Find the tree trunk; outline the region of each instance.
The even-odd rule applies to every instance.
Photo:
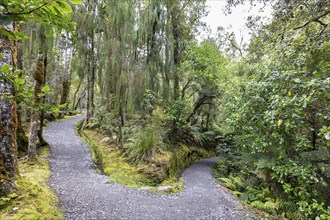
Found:
[[[36,152],[37,147],[38,133],[39,110],[37,109],[32,110],[30,125],[30,137],[28,149],[28,156],[29,160],[35,160],[37,155],[37,150]],[[36,69],[33,75],[34,81],[35,79],[34,90],[34,101],[33,99],[34,104],[34,108],[37,108],[37,104],[41,103],[40,102],[40,97],[38,96],[41,92],[42,88],[42,85],[44,81],[44,72],[43,74],[44,69],[44,65],[42,60],[43,59],[39,57],[39,61],[38,61]]]
[[[95,63],[94,46],[94,32],[92,29],[91,38],[91,60],[92,64],[91,69],[92,67],[91,78],[91,82],[90,95],[91,109],[90,107],[91,114],[90,114],[92,118],[94,115],[95,106],[94,103],[94,96],[95,78]]]
[[[180,46],[182,38],[180,31],[180,28],[178,24],[180,17],[179,13],[180,13],[176,7],[173,7],[172,12],[171,10],[172,29],[172,33],[174,42],[173,53],[174,65],[173,84],[174,82],[173,89],[173,98],[175,101],[179,99],[179,76],[178,69],[180,62],[181,58],[180,57]]]
[[[70,90],[70,82],[68,80],[64,80],[62,83],[62,92],[61,96],[60,105],[65,105],[67,102]],[[66,107],[62,107],[61,109],[60,116],[58,117],[62,118],[64,117],[66,109]]]
[[[31,115],[30,128],[30,136],[28,148],[28,157],[30,161],[33,160],[35,160],[37,157],[37,149],[38,131],[38,127],[39,111],[34,109]]]
[[[90,120],[93,116],[94,112],[94,87],[95,75],[94,56],[94,48],[93,33],[94,35],[93,31],[91,35],[88,39],[90,40],[88,42],[90,43],[91,47],[89,51],[89,57],[90,61],[88,63],[88,73],[86,77],[87,77],[87,109],[86,124],[88,124]]]
[[[73,49],[69,46],[70,38],[69,40],[69,35],[68,32],[66,35],[65,58],[64,57],[66,69],[64,70],[67,71],[65,75],[64,79],[62,83],[62,92],[61,96],[60,105],[61,105],[65,106],[61,108],[60,118],[63,118],[65,114],[65,113],[68,109],[68,100],[70,92],[71,83],[72,77],[72,69]]]
[[[20,104],[22,102],[18,99],[16,100],[17,104],[17,132],[16,132],[18,151],[19,157],[26,155],[28,150],[28,144],[29,140],[24,130],[22,122],[22,118],[21,116],[24,111]],[[17,68],[21,70],[23,70],[23,48],[21,40],[17,41],[16,40],[17,56]],[[20,72],[19,77],[21,77],[24,75],[21,73]]]
[[[76,110],[75,105],[76,107],[76,98],[78,93],[81,86],[81,81],[80,81],[78,86],[74,94],[73,99],[72,110],[75,111]],[[78,104],[79,100],[79,98],[77,101]]]
[[[153,10],[157,11],[157,18],[153,18],[155,19],[150,23],[150,31],[148,35],[148,41],[147,45],[149,50],[148,50],[146,62],[149,70],[149,77],[150,75],[149,82],[149,88],[153,91],[157,93],[158,93],[159,87],[159,83],[157,75],[159,71],[158,70],[158,66],[157,64],[159,53],[157,46],[157,33],[159,28],[158,27],[158,20],[160,20],[160,12],[161,14],[160,8],[155,5],[155,2],[153,6]]]
[[[166,28],[166,36],[165,55],[165,64],[164,68],[163,87],[163,99],[166,101],[168,101],[170,97],[170,72],[171,74],[170,67],[170,63],[171,65],[170,58],[170,44],[169,37],[170,39],[169,29],[169,25],[167,25]],[[169,19],[169,15],[168,18],[166,19]]]
[[[14,98],[8,98],[5,96],[14,96],[15,92],[11,81],[6,73],[0,72],[0,141],[0,196],[10,194],[15,188],[15,179],[18,174],[17,159],[17,150],[16,135],[17,123],[16,104]],[[12,42],[4,35],[0,35],[0,49],[2,56],[0,59],[0,67],[4,66],[4,64],[8,64],[12,67],[15,67],[15,49]],[[13,22],[5,27],[1,27],[10,32],[14,30]]]
[[[35,71],[34,70],[33,77],[35,81],[34,88],[34,97],[33,101],[34,107],[31,114],[30,129],[30,137],[28,149],[28,156],[29,160],[35,160],[37,155],[37,151],[38,131],[39,111],[38,106],[41,102],[41,97],[40,99],[39,95],[42,91],[42,86],[44,82],[44,75],[45,77],[44,70],[44,55],[46,39],[45,35],[45,31],[43,26],[41,26],[40,31],[39,40],[40,38],[39,49],[39,55],[38,60]]]
[[[86,86],[81,93],[80,97],[79,97],[77,102],[75,106],[74,105],[74,110],[78,110],[77,109],[79,105],[79,110],[81,113],[82,109],[82,102],[84,98],[86,95]]]
[[[91,117],[91,113],[90,108],[91,108],[90,101],[90,83],[89,74],[86,74],[86,113],[87,111],[86,118],[86,125],[89,124],[89,121]],[[90,66],[89,64],[88,69],[89,71]]]
[[[119,121],[118,125],[119,133],[118,137],[119,139],[119,146],[122,150],[123,148],[124,142],[123,137],[123,133],[122,129],[124,125],[124,120],[123,109],[122,102],[120,99],[119,104]]]
[[[42,135],[43,131],[44,122],[45,114],[44,116],[44,111],[41,111],[40,116],[40,122],[38,132],[38,138],[41,145],[43,146],[47,145],[47,143],[44,139]],[[43,63],[44,63],[44,84],[43,82],[42,86],[46,84],[47,74],[47,70],[48,56],[48,52],[46,44],[45,47],[45,51]],[[46,96],[43,96],[42,101],[43,105],[46,101]]]

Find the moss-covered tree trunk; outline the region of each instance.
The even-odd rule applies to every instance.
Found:
[[[40,37],[39,54],[38,61],[35,70],[33,74],[33,79],[35,80],[34,87],[34,97],[33,101],[34,111],[33,109],[31,114],[30,129],[30,136],[28,150],[28,156],[29,160],[33,160],[36,159],[37,153],[38,130],[38,124],[40,113],[38,108],[37,107],[41,102],[40,94],[41,94],[44,81],[44,54],[45,42],[46,38],[45,37],[44,29],[42,26],[40,32]]]
[[[179,76],[178,69],[181,59],[180,53],[182,49],[181,47],[182,35],[179,24],[179,22],[181,22],[180,12],[177,4],[174,4],[174,6],[172,6],[171,15],[172,28],[173,42],[174,40],[173,53],[174,68],[173,77],[173,99],[178,101],[179,97]]]
[[[15,180],[18,173],[17,162],[17,148],[16,137],[17,121],[16,106],[14,98],[8,98],[8,96],[14,96],[15,94],[14,88],[11,82],[6,74],[0,71],[0,196],[9,194],[14,190],[15,186]],[[4,35],[0,35],[0,51],[1,55],[0,62],[0,67],[4,67],[4,64],[8,64],[12,67],[16,66],[15,65],[15,49],[12,42]],[[10,24],[2,28],[4,28],[12,32],[14,28],[13,24]]]
[[[73,99],[72,108],[71,110],[75,111],[76,110],[75,105],[76,107],[76,98],[81,86],[82,82],[81,80],[80,80],[77,88],[75,92],[74,91],[74,95],[72,101]],[[79,100],[79,98],[77,101],[78,104]]]
[[[87,79],[87,107],[86,124],[88,124],[90,120],[93,116],[94,112],[94,86],[95,76],[94,49],[94,44],[92,38],[93,38],[93,34],[89,39],[90,39],[91,45],[90,52],[89,56],[91,60],[89,61],[88,66],[88,73],[86,77]]]
[[[44,111],[41,111],[40,116],[40,121],[39,125],[38,134],[39,141],[42,146],[47,145],[47,143],[44,139],[42,134],[43,134],[44,121],[45,117]],[[43,61],[44,67],[44,81],[42,85],[43,87],[46,82],[47,71],[48,57],[48,50],[45,43],[45,52]],[[45,104],[46,100],[46,96],[43,96],[42,101],[43,104]]]
[[[64,75],[64,78],[62,82],[62,87],[61,92],[62,90],[60,102],[61,107],[60,118],[63,118],[65,114],[65,113],[68,109],[68,102],[70,91],[71,81],[72,77],[72,73],[71,68],[72,70],[72,64],[73,50],[71,47],[70,43],[69,34],[67,33],[66,35],[65,44],[64,61],[66,66],[64,71],[66,71]]]
[[[28,154],[29,160],[33,160],[36,159],[37,153],[38,130],[39,112],[39,110],[37,109],[34,109],[31,114],[30,129],[30,136],[28,150]],[[35,81],[34,88],[34,100],[33,100],[35,108],[40,102],[41,101],[39,95],[41,93],[42,89],[42,85],[44,82],[44,64],[41,56],[39,59],[37,63],[36,69],[33,74],[33,77]]]
[[[70,90],[70,86],[71,84],[69,80],[65,79],[62,83],[62,92],[61,96],[60,105],[62,106],[66,104],[68,99]],[[58,117],[62,118],[64,117],[66,109],[66,107],[62,107],[61,110],[60,116]]]

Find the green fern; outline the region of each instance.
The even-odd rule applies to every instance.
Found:
[[[277,211],[279,207],[279,203],[277,202],[272,201],[270,200],[265,202],[259,201],[261,200],[258,200],[251,202],[250,205],[256,208],[264,210],[269,212],[270,213],[276,213],[276,211]]]
[[[224,182],[226,187],[230,188],[232,190],[237,190],[237,188],[233,180],[228,178],[223,177],[218,179]]]
[[[229,178],[224,178],[226,177],[219,178],[219,180],[223,181],[227,187],[231,189],[232,190],[239,191],[243,191],[245,187],[245,185],[243,181],[239,176],[235,177],[233,176],[229,176]]]

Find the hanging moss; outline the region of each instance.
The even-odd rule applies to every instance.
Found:
[[[43,84],[44,82],[44,63],[42,61],[38,61],[37,64],[35,71],[34,70],[33,75],[34,81],[35,79],[38,83]]]

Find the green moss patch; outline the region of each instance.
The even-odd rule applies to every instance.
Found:
[[[169,162],[168,173],[170,178],[178,178],[181,174],[184,169],[188,167],[195,162],[202,159],[210,158],[215,156],[215,152],[211,151],[208,151],[200,147],[196,147],[188,146],[181,144],[175,148]]]
[[[16,220],[19,219],[29,220],[42,219],[54,219],[59,220],[64,219],[63,215],[58,206],[58,200],[57,198],[48,185],[48,181],[50,174],[49,166],[46,158],[48,155],[49,149],[44,147],[41,151],[37,161],[33,164],[29,163],[26,159],[22,159],[19,163],[19,168],[21,177],[17,178],[16,185],[17,189],[15,193],[11,194],[6,197],[0,197],[0,219]]]

